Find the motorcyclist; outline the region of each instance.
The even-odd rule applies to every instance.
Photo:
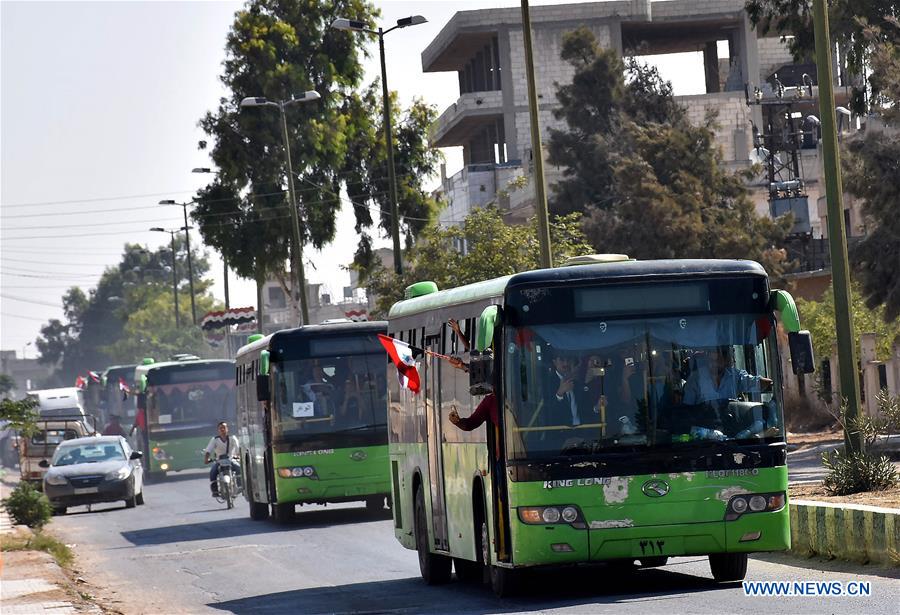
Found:
[[[219,464],[214,461],[224,456],[229,458],[231,462],[233,473],[236,479],[240,479],[240,465],[234,460],[239,454],[239,444],[237,439],[234,435],[229,436],[229,431],[228,424],[223,421],[218,424],[218,435],[211,438],[204,452],[204,463],[214,462],[210,472],[211,490],[213,497],[219,497],[217,479],[219,471]]]

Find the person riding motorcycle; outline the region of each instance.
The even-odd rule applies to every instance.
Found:
[[[222,457],[226,457],[230,459],[234,476],[237,481],[240,477],[240,465],[234,460],[239,454],[239,444],[237,438],[229,433],[228,424],[223,421],[218,424],[218,435],[211,438],[209,443],[204,451],[204,463],[212,463],[212,467],[210,473],[210,486],[213,497],[219,497],[217,479],[219,471],[219,464],[214,462]]]

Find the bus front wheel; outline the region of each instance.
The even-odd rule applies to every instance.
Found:
[[[709,559],[710,569],[714,578],[718,582],[731,582],[743,580],[746,575],[748,559],[747,553],[721,553],[719,554],[710,554]]]
[[[519,571],[517,570],[492,565],[490,568],[490,576],[491,586],[494,593],[498,598],[504,598],[512,596],[518,592],[519,586]]]
[[[274,503],[272,506],[272,515],[275,521],[279,523],[285,523],[291,520],[294,514],[294,503],[280,504]]]
[[[423,489],[419,488],[416,492],[415,505],[415,520],[414,533],[421,575],[427,585],[434,585],[446,583],[450,581],[452,569],[452,558],[430,552]]]

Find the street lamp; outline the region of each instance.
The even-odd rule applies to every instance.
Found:
[[[183,230],[187,234],[190,227],[185,226],[179,229],[169,230],[159,227],[153,227],[149,229],[150,231],[167,233],[171,235],[172,257],[173,287],[175,316],[176,328],[180,328],[180,320],[178,302],[177,275],[175,237],[178,232]]]
[[[394,262],[395,271],[398,275],[402,274],[402,265],[400,244],[398,200],[394,163],[392,136],[390,102],[387,82],[384,43],[384,35],[396,29],[426,23],[427,19],[420,15],[415,15],[397,20],[396,25],[386,30],[379,27],[377,31],[368,28],[366,22],[342,18],[334,19],[332,27],[339,30],[363,32],[378,35],[381,67],[381,77],[383,93],[383,107],[385,139],[387,154],[391,216],[391,230],[393,242]]]
[[[189,232],[185,230],[188,272],[191,305],[192,321],[195,326],[197,323],[194,292],[192,266],[192,261],[189,236]],[[189,202],[179,203],[170,199],[158,201],[160,205],[174,205],[183,207],[184,217],[184,229],[189,229],[187,215],[187,207],[194,202]],[[173,263],[174,261],[174,251],[173,253]]]
[[[285,108],[290,105],[297,103],[314,101],[322,98],[317,91],[311,90],[303,93],[298,97],[283,101],[270,101],[264,97],[245,97],[240,104],[240,108],[255,107],[274,107],[278,109],[281,116],[283,132],[283,143],[288,181],[288,185],[294,244],[292,269],[295,273],[294,288],[295,300],[299,292],[299,300],[301,308],[302,324],[309,324],[309,319],[302,258],[302,243],[297,202],[295,193],[292,164],[290,154]]]
[[[225,308],[226,310],[230,309],[229,283],[228,278],[228,264],[227,257],[223,252],[222,254],[224,277],[223,276],[224,287]],[[207,167],[197,167],[192,169],[191,173],[202,174],[214,174],[216,173]]]

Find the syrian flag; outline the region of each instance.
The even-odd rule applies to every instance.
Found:
[[[87,385],[87,381],[84,376],[80,375],[76,377],[75,386],[75,387],[79,389],[84,389]]]
[[[379,334],[378,337],[388,354],[390,358],[397,368],[399,373],[398,375],[401,386],[407,388],[416,394],[420,389],[420,380],[414,357],[414,349],[408,344],[400,340]]]
[[[120,376],[118,385],[121,393],[122,391],[122,399],[123,401],[127,400],[129,392],[129,388],[127,384],[124,379]]]
[[[88,374],[91,380],[96,383],[100,383],[101,381],[101,377],[99,373],[94,371],[89,371]]]

